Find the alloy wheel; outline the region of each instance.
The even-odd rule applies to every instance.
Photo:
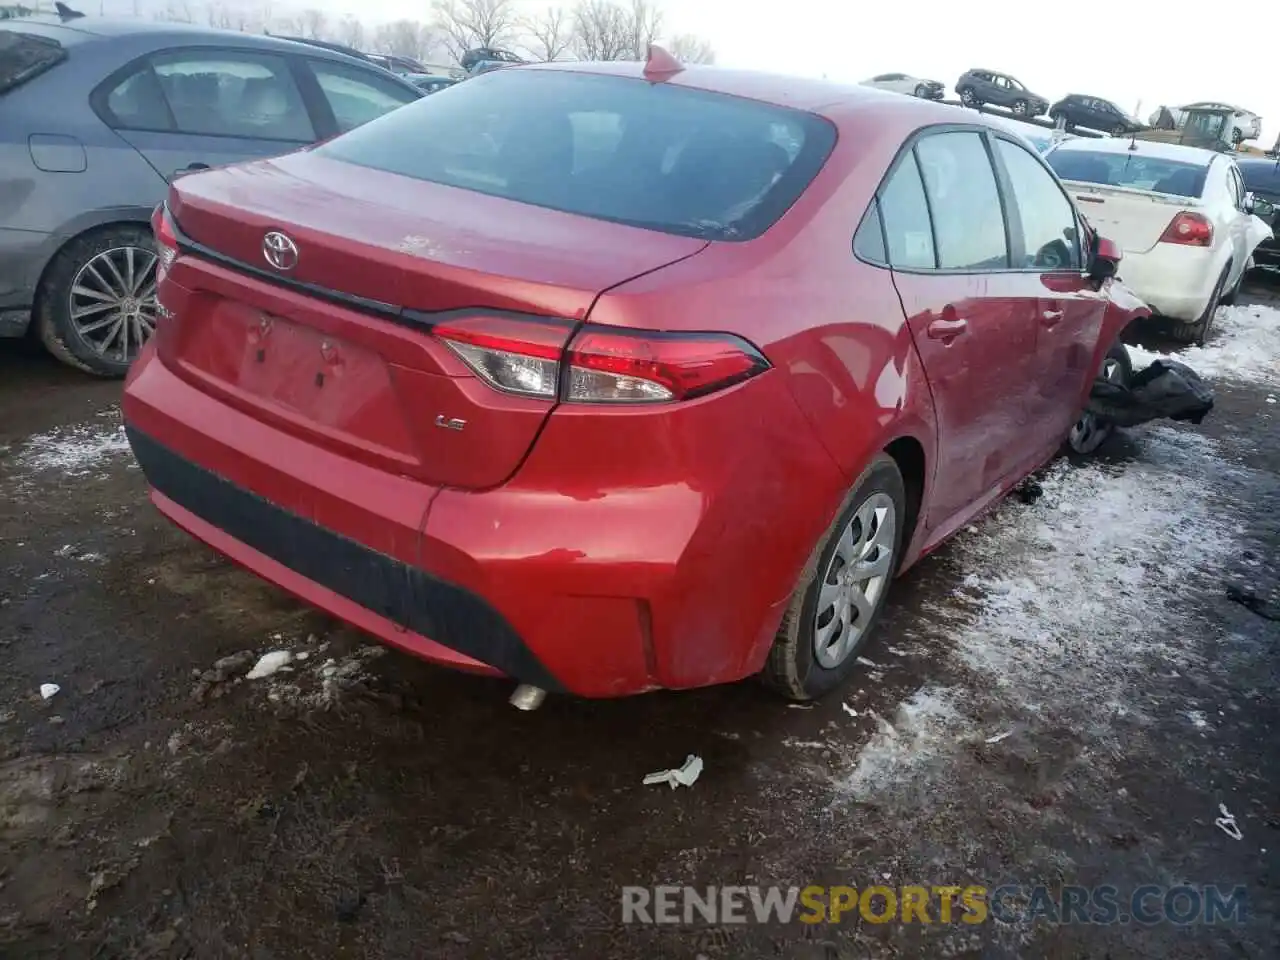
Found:
[[[1111,434],[1113,427],[1111,423],[1100,420],[1095,414],[1086,411],[1072,428],[1068,437],[1068,443],[1072,451],[1079,454],[1089,454],[1095,451]],[[1100,378],[1112,383],[1120,383],[1123,377],[1123,369],[1119,361],[1109,357],[1104,360]]]
[[[825,669],[836,669],[856,648],[871,623],[872,616],[891,576],[896,542],[896,509],[893,499],[885,493],[878,492],[870,495],[856,510],[842,532],[822,578],[814,615],[814,658]]]
[[[154,332],[158,310],[156,298],[156,253],[140,247],[122,246],[103,251],[84,264],[74,276],[68,300],[69,321],[82,341],[101,356],[124,362],[130,362]]]

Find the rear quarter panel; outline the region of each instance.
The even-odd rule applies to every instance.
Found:
[[[843,495],[875,455],[896,438],[910,435],[924,448],[926,460],[925,499],[929,494],[935,443],[932,398],[888,271],[861,263],[853,255],[853,236],[886,168],[909,133],[929,123],[955,121],[954,108],[886,95],[885,105],[861,105],[852,117],[830,111],[841,133],[833,156],[800,200],[762,237],[745,243],[715,243],[696,256],[607,292],[592,311],[591,321],[625,326],[732,331],[759,345],[786,383],[812,433],[813,442],[825,449],[844,477],[846,489],[819,502],[801,497],[788,507],[796,530],[811,546],[833,517]]]

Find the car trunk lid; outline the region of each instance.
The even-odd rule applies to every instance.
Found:
[[[161,358],[190,382],[290,432],[376,465],[435,484],[477,489],[501,483],[519,466],[555,401],[501,393],[480,380],[432,331],[435,324],[478,316],[558,318],[564,343],[602,290],[700,251],[707,242],[568,214],[355,166],[304,151],[287,157],[182,177],[171,185],[168,207],[182,249],[160,293],[173,318],[157,340]]]
[[[1065,184],[1078,203],[1081,211],[1098,232],[1118,245],[1125,253],[1146,253],[1155,246],[1178,213],[1183,211],[1196,212],[1203,206],[1199,199],[1123,187],[1098,185],[1093,183],[1067,180]]]

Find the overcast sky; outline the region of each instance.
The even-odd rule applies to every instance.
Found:
[[[1033,0],[808,0],[665,0],[662,4],[669,33],[692,32],[709,39],[722,65],[819,76],[855,82],[883,72],[905,72],[946,83],[949,89],[967,68],[980,66],[1013,74],[1032,90],[1054,100],[1071,91],[1106,97],[1131,112],[1140,104],[1143,121],[1159,106],[1217,99],[1242,106],[1263,116],[1263,137],[1254,144],[1268,150],[1280,134],[1280,64],[1276,59],[1276,41],[1280,34],[1280,0],[1253,0],[1238,11],[1234,4],[1153,3],[1143,0],[1059,4]],[[430,0],[273,0],[273,8],[315,6],[336,17],[350,12],[369,24],[403,18],[429,20]],[[531,12],[548,5],[544,0],[517,0]],[[255,0],[227,0],[236,6],[253,5]]]

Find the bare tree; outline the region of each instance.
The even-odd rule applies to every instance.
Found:
[[[631,56],[627,59],[642,60],[647,59],[649,45],[654,43],[660,31],[662,20],[661,10],[650,0],[632,0],[630,9],[623,13],[627,24]]]
[[[310,39],[324,39],[328,31],[328,21],[326,15],[320,10],[313,8],[309,8],[302,11],[298,18],[301,36]]]
[[[438,38],[428,26],[416,21],[402,19],[392,23],[379,25],[372,36],[372,45],[375,51],[383,54],[421,59],[429,59],[437,46]]]
[[[232,11],[227,7],[219,3],[207,7],[207,18],[209,26],[220,29],[235,29],[235,23]]]
[[[170,0],[163,13],[159,15],[157,19],[175,22],[192,23],[195,19],[193,10],[189,0]]]
[[[549,8],[539,17],[524,20],[521,25],[528,38],[524,44],[525,48],[538,60],[549,62],[562,58],[574,46],[574,20],[570,13],[562,7]]]
[[[692,34],[680,34],[671,38],[667,48],[677,59],[684,63],[691,64],[713,64],[715,60],[715,53],[709,42],[703,38]]]
[[[454,60],[460,60],[466,51],[478,47],[504,46],[513,40],[517,26],[517,14],[512,0],[435,0],[435,22],[446,50]]]
[[[336,25],[335,34],[339,42],[354,49],[361,50],[365,47],[365,28],[361,21],[350,15],[346,15]]]
[[[574,49],[580,58],[585,60],[604,61],[625,59],[632,53],[632,42],[629,12],[612,0],[581,0],[574,12],[573,25]]]

